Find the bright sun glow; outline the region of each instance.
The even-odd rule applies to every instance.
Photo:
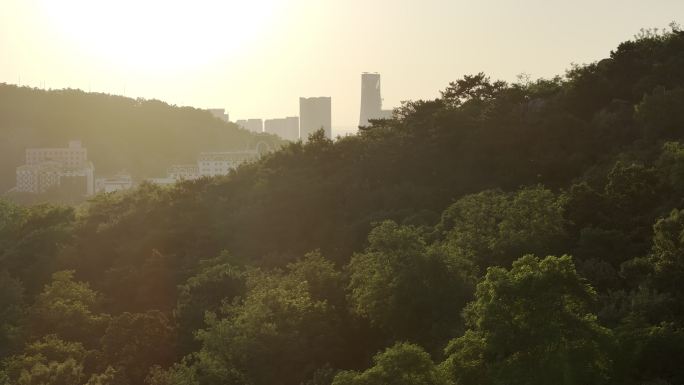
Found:
[[[81,0],[39,0],[42,8],[50,21],[70,40],[74,41],[91,54],[111,64],[129,69],[175,71],[198,67],[235,53],[268,28],[280,0],[199,0],[193,1],[127,0],[105,1]]]

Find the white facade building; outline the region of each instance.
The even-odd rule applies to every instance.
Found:
[[[259,155],[257,151],[236,151],[232,152],[207,152],[199,154],[198,163],[199,176],[208,176],[227,175],[230,171],[235,169],[241,164],[249,161],[258,159]]]
[[[132,178],[130,174],[123,173],[119,173],[112,177],[108,178],[100,178],[96,179],[95,184],[95,189],[96,193],[109,193],[131,189],[133,186],[133,182]]]
[[[186,164],[184,165],[173,165],[167,169],[167,173],[168,177],[178,180],[191,180],[196,179],[200,177],[199,168],[197,164]]]
[[[80,141],[70,141],[67,148],[32,148],[26,150],[26,164],[18,167],[16,171],[17,184],[15,190],[20,192],[43,193],[53,188],[57,188],[69,181],[69,184],[74,185],[87,196],[94,195],[94,165],[87,160],[87,149],[82,147]]]
[[[43,193],[51,187],[59,185],[61,164],[57,162],[45,162],[41,164],[30,164],[19,166],[16,170],[16,175],[17,181],[15,190],[20,192]]]
[[[255,150],[251,151],[206,152],[199,154],[197,164],[173,165],[167,169],[167,177],[163,178],[153,178],[147,179],[148,182],[163,186],[173,185],[177,182],[184,180],[192,180],[204,177],[209,177],[227,175],[233,170],[243,163],[258,159],[260,156],[260,151]]]
[[[50,161],[58,162],[67,167],[79,167],[87,162],[87,149],[82,147],[80,141],[70,141],[67,148],[30,148],[26,150],[26,165],[34,165]]]

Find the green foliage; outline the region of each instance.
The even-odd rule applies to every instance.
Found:
[[[595,298],[595,291],[579,277],[569,256],[540,258],[528,255],[514,262],[510,270],[497,267],[490,268],[483,281],[478,284],[475,301],[470,304],[465,312],[466,318],[472,331],[452,343],[447,350],[450,355],[445,368],[454,378],[457,384],[484,383],[475,375],[484,370],[491,384],[543,384],[556,383],[573,384],[590,383],[594,384],[607,383],[611,372],[611,362],[609,354],[611,339],[610,331],[600,326],[595,315],[591,313],[591,306]]]
[[[21,209],[5,203],[0,203],[0,256],[0,269],[5,269],[24,283],[28,293],[35,294],[48,279],[57,266],[57,257],[62,247],[71,241],[73,234],[74,210],[70,208],[45,205],[34,206],[26,209]]]
[[[494,373],[490,373],[489,360],[487,353],[487,344],[482,332],[476,332],[472,330],[467,330],[463,336],[451,340],[445,349],[444,353],[446,358],[440,365],[440,367],[447,377],[451,379],[454,384],[459,385],[479,384],[488,385],[493,383],[493,377]]]
[[[684,353],[684,329],[669,323],[661,323],[661,324],[638,327],[625,327],[618,329],[618,341],[621,349],[618,355],[615,373],[621,383],[630,384],[641,384],[661,381],[665,383],[675,384],[684,382],[684,370],[681,364]]]
[[[11,357],[6,364],[6,371],[13,384],[22,385],[68,385],[81,384],[85,377],[83,364],[89,354],[80,343],[65,342],[52,334],[43,338],[26,346],[23,354]]]
[[[621,216],[629,215],[628,212],[635,210],[651,207],[655,200],[658,188],[658,182],[654,170],[646,167],[640,164],[632,164],[628,165],[618,161],[608,175],[608,182],[606,185],[605,190],[607,197],[612,203],[617,211],[624,214]]]
[[[106,361],[116,367],[122,368],[122,375],[129,379],[131,384],[139,384],[143,382],[152,366],[157,365],[169,366],[176,358],[175,351],[175,331],[173,326],[164,314],[158,311],[151,310],[145,313],[139,314],[124,313],[112,319],[102,338],[102,348]]]
[[[335,346],[340,346],[341,341],[337,331],[340,325],[333,308],[324,300],[317,300],[311,293],[317,282],[300,280],[301,265],[294,264],[288,274],[278,272],[266,273],[259,271],[250,272],[247,282],[248,291],[243,301],[225,306],[221,317],[213,315],[207,317],[207,328],[197,334],[203,345],[198,355],[198,366],[203,376],[225,383],[240,383],[247,382],[255,385],[276,383],[287,384],[298,384],[310,377],[315,369],[335,360],[337,354]],[[269,366],[267,371],[262,369]]]
[[[0,383],[136,385],[145,381],[151,385],[393,383],[521,384],[682,383],[684,355],[683,258],[684,159],[681,102],[684,85],[684,32],[677,27],[666,33],[648,33],[620,45],[606,60],[572,68],[564,77],[504,83],[477,73],[451,83],[437,99],[405,102],[392,119],[377,121],[354,136],[330,140],[317,132],[308,143],[293,143],[224,177],[185,182],[166,188],[145,184],[130,192],[97,196],[78,210],[50,205],[19,207],[0,201],[0,352],[10,356],[0,367]],[[253,136],[211,118],[205,112],[171,107],[162,103],[64,91],[45,92],[0,85],[0,100],[11,97],[20,107],[12,112],[0,101],[0,127],[12,140],[1,145],[0,184],[25,145],[59,145],[76,136],[83,139],[101,170],[128,164],[135,174],[161,173],[166,166],[204,150],[252,147]],[[577,267],[569,257],[519,257],[526,255],[574,255]],[[486,272],[474,294],[475,281]]]
[[[482,267],[495,265],[508,266],[516,258],[526,253],[551,253],[561,246],[565,236],[565,221],[563,215],[563,200],[541,186],[520,189],[517,193],[508,194],[498,191],[487,191],[461,198],[444,212],[439,228],[444,234],[446,246]]]
[[[684,126],[684,112],[680,107],[684,101],[684,88],[680,87],[671,90],[667,90],[662,87],[657,87],[652,93],[645,95],[644,99],[636,108],[636,118],[642,123],[645,134],[648,138],[669,139],[673,139],[681,137],[681,131]]]
[[[680,285],[680,281],[684,276],[684,211],[673,210],[668,217],[659,220],[654,226],[653,248],[652,253],[652,259],[655,276],[656,285],[661,288],[674,294],[684,294]]]
[[[150,371],[145,383],[149,385],[200,385],[200,383],[197,379],[196,369],[191,365],[189,365],[185,362],[175,364],[171,367],[165,370],[158,366],[153,367]]]
[[[342,372],[336,375],[332,385],[382,385],[386,384],[401,385],[446,385],[450,383],[425,351],[420,346],[404,343],[400,343],[376,355],[373,359],[374,365],[365,371],[360,373],[351,371]]]
[[[23,328],[25,324],[25,311],[26,313],[24,291],[21,282],[13,278],[5,271],[0,271],[0,360],[15,349],[22,336]]]
[[[93,374],[85,384],[86,385],[128,385],[129,383],[120,373],[120,371],[108,366],[104,372],[100,374]]]
[[[61,271],[53,274],[52,282],[44,287],[43,292],[39,294],[30,310],[30,335],[37,337],[52,334],[69,341],[78,341],[90,347],[95,346],[102,335],[109,321],[109,315],[98,313],[101,300],[99,294],[91,289],[87,283],[74,281],[74,271]]]
[[[194,338],[194,332],[204,327],[205,312],[217,313],[226,300],[229,304],[234,298],[243,296],[246,290],[245,283],[245,272],[228,262],[229,256],[225,254],[218,258],[200,261],[197,273],[191,277],[183,284],[178,287],[178,300],[174,315],[179,325],[181,349],[186,355],[199,347]]]
[[[656,163],[659,175],[659,179],[672,189],[674,193],[681,195],[684,191],[684,146],[678,142],[666,142],[663,146],[662,152]]]
[[[350,273],[350,300],[353,311],[360,316],[369,319],[373,325],[386,332],[393,341],[408,340],[438,349],[441,344],[461,331],[460,311],[471,297],[474,283],[473,268],[471,264],[439,247],[428,247],[418,231],[414,227],[400,226],[393,222],[387,221],[376,226],[368,236],[369,245],[363,253],[358,253],[353,256],[348,268]]]
[[[343,310],[346,305],[345,298],[345,285],[344,278],[341,272],[336,269],[334,264],[323,256],[318,250],[305,255],[305,257],[295,262],[288,264],[287,268],[290,275],[295,279],[306,283],[310,294],[314,300],[321,301],[325,301],[327,305],[339,310]]]

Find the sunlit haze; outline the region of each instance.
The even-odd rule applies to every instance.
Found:
[[[381,72],[385,108],[396,107],[403,100],[435,97],[447,84],[465,74],[483,71],[492,77],[512,81],[522,72],[540,78],[564,73],[572,62],[590,62],[603,58],[621,42],[632,37],[641,27],[663,27],[673,20],[683,20],[684,2],[680,0],[637,1],[633,0],[573,1],[527,0],[523,1],[373,0],[322,1],[304,0],[202,0],[186,1],[128,0],[110,1],[64,0],[1,0],[0,11],[0,82],[50,88],[72,88],[162,100],[173,104],[207,108],[225,108],[232,119],[273,118],[297,115],[299,96],[331,96],[334,134],[352,130],[358,121],[360,94],[360,72]]]

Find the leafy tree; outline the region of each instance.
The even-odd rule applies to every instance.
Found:
[[[23,353],[10,357],[6,365],[6,372],[13,384],[22,385],[68,385],[81,384],[85,378],[84,367],[84,362],[88,356],[88,351],[79,343],[66,342],[53,335],[49,335],[40,340],[27,345]]]
[[[678,87],[667,91],[664,87],[657,87],[650,93],[644,96],[643,100],[636,108],[636,118],[641,122],[645,133],[643,135],[652,140],[676,139],[681,137],[681,130],[684,125],[684,114],[680,107],[684,101],[684,88]]]
[[[202,343],[197,364],[201,383],[205,382],[268,384],[276,382],[283,384],[299,384],[311,376],[315,370],[328,362],[333,362],[339,354],[334,347],[341,344],[338,333],[339,321],[326,301],[313,299],[308,282],[301,280],[293,274],[253,272],[249,276],[247,282],[248,291],[243,301],[223,308],[222,317],[214,315],[207,317],[207,328],[197,334]]]
[[[460,332],[460,312],[472,295],[474,279],[472,265],[438,247],[429,247],[415,228],[397,225],[389,220],[375,227],[368,236],[369,245],[364,252],[353,256],[348,268],[350,273],[349,296],[353,311],[360,316],[368,319],[393,340],[407,340],[428,345],[433,348]]]
[[[91,289],[87,283],[74,281],[74,271],[61,271],[53,274],[52,282],[44,287],[43,292],[39,294],[30,310],[30,335],[37,337],[52,334],[69,341],[78,341],[89,347],[96,346],[109,321],[109,316],[98,312],[101,300],[100,295]]]
[[[656,200],[658,189],[658,182],[654,170],[637,163],[628,164],[618,161],[608,175],[608,182],[605,188],[606,195],[617,212],[624,213],[618,218],[621,219],[627,215],[625,212],[642,210],[646,208],[652,207]],[[631,221],[626,224],[632,224],[635,222]]]
[[[673,294],[679,299],[684,298],[684,290],[680,287],[681,280],[684,276],[684,211],[677,210],[673,210],[668,217],[658,220],[654,227],[653,245],[651,257],[651,260],[654,271],[653,285],[659,289]]]
[[[517,193],[508,194],[498,191],[487,191],[461,198],[443,213],[439,229],[443,232],[447,246],[459,254],[478,264],[482,269],[494,265],[508,266],[511,262],[511,257],[520,256],[526,253],[548,253],[558,249],[563,243],[565,236],[565,220],[563,216],[563,202],[550,191],[540,186],[521,189]]]
[[[27,209],[12,208],[2,204],[0,208],[0,256],[0,267],[21,280],[26,286],[27,293],[33,295],[49,280],[50,275],[58,264],[57,258],[63,247],[71,241],[73,223],[75,219],[74,209],[69,207],[61,207],[46,205],[33,206]]]
[[[664,383],[669,384],[675,384],[684,382],[684,370],[681,364],[684,353],[684,328],[668,322],[664,322],[659,324],[649,325],[630,323],[623,325],[616,330],[620,349],[616,356],[615,375],[617,381],[624,384]]]
[[[469,305],[465,313],[471,331],[452,342],[447,350],[450,354],[445,367],[457,384],[483,383],[502,384],[543,384],[555,383],[574,384],[589,383],[598,384],[608,382],[611,371],[610,349],[611,333],[597,323],[596,315],[591,313],[591,305],[595,300],[595,292],[576,272],[570,256],[539,258],[529,255],[514,262],[510,270],[497,267],[490,268],[485,277],[477,286],[476,300]],[[475,374],[484,372],[490,378],[482,382]]]
[[[176,357],[175,350],[175,331],[173,325],[162,312],[152,310],[145,313],[134,314],[130,313],[124,313],[112,319],[102,338],[102,348],[106,361],[110,364],[121,369],[121,373],[133,384],[139,384],[143,382],[152,366],[156,365],[169,366]]]
[[[197,273],[189,278],[186,282],[178,287],[178,302],[174,314],[179,326],[181,350],[187,354],[199,347],[194,338],[194,332],[204,327],[204,317],[206,312],[218,313],[224,301],[231,302],[234,298],[244,295],[246,290],[245,283],[245,274],[243,269],[235,267],[230,261],[227,254],[223,254],[221,257],[200,262]]]
[[[22,336],[22,329],[25,325],[25,313],[26,311],[23,287],[19,281],[13,278],[5,271],[0,271],[0,360],[9,353],[13,351]]]
[[[201,385],[197,378],[197,372],[196,367],[191,364],[188,364],[185,359],[183,362],[174,364],[173,366],[167,369],[164,369],[158,366],[153,367],[150,371],[145,383],[149,385]]]
[[[486,385],[493,384],[493,374],[488,363],[487,350],[487,345],[483,333],[471,330],[467,330],[463,336],[451,340],[445,349],[444,353],[446,358],[440,365],[441,370],[457,385],[479,384]]]
[[[399,343],[376,355],[373,360],[374,366],[362,372],[345,371],[336,375],[332,385],[382,385],[386,384],[405,385],[448,385],[449,382],[446,377],[434,363],[429,355],[420,346],[404,343]]]
[[[325,301],[330,306],[339,310],[343,310],[346,305],[345,296],[345,282],[342,272],[336,269],[334,264],[325,258],[318,250],[307,254],[301,259],[295,262],[288,264],[287,268],[289,273],[293,278],[306,282],[309,289],[310,294],[314,300],[321,301]]]
[[[86,385],[128,385],[129,383],[121,373],[117,370],[110,366],[101,374],[93,374],[85,384]]]
[[[681,195],[684,191],[684,146],[679,142],[667,142],[662,146],[662,151],[656,162],[656,169],[660,180],[663,185],[668,186],[671,191],[675,195]],[[679,200],[672,205],[676,206],[682,203]]]

